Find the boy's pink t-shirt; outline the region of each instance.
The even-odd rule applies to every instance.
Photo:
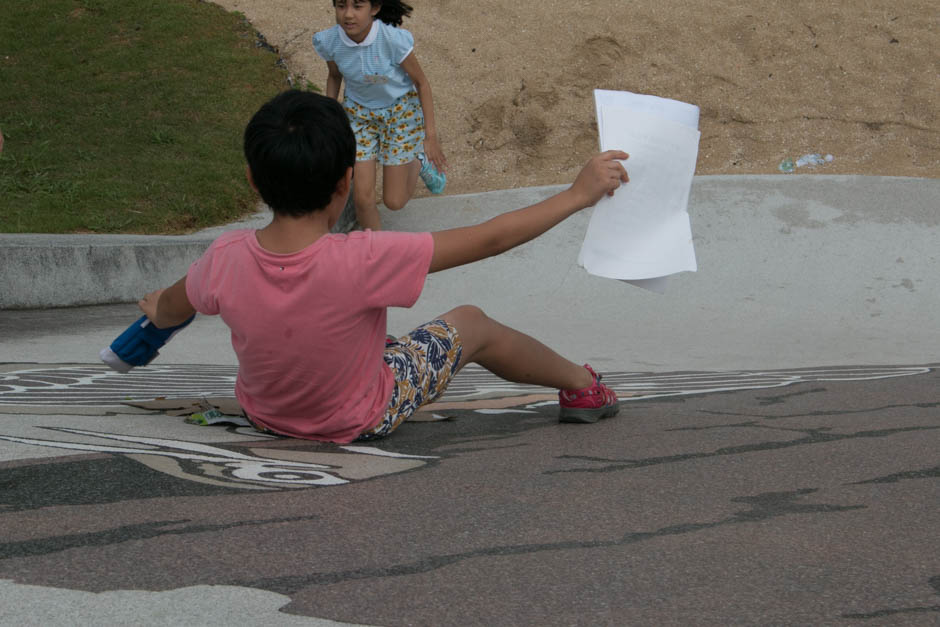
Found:
[[[391,370],[383,360],[386,332],[387,306],[410,307],[419,299],[434,248],[431,233],[361,232],[326,235],[299,252],[285,255],[269,252],[260,246],[253,230],[237,230],[220,236],[199,260],[193,263],[186,278],[186,294],[197,312],[220,315],[231,330],[231,340],[240,365],[234,392],[246,413],[256,422],[283,435],[344,443],[354,440],[362,431],[375,425],[384,413],[394,383]]]

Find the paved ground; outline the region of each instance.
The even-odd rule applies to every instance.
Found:
[[[940,190],[936,181],[850,177],[708,177],[695,180],[691,207],[700,271],[674,278],[665,296],[586,276],[573,265],[586,216],[505,257],[432,277],[418,307],[392,315],[392,331],[401,331],[462,301],[482,304],[493,316],[535,333],[573,358],[594,363],[623,398],[620,416],[589,426],[557,424],[551,391],[506,384],[475,368],[463,371],[442,401],[375,447],[346,447],[263,437],[236,425],[201,427],[184,421],[201,404],[229,409],[235,366],[223,329],[216,320],[201,318],[149,368],[118,376],[96,362],[96,353],[136,315],[133,305],[0,310],[0,624],[315,624],[328,620],[367,625],[524,624],[872,624],[935,625],[940,617],[940,432],[937,305]],[[404,230],[471,222],[551,192],[540,189],[419,201],[395,219]],[[72,275],[91,272],[78,263],[69,273],[54,267],[29,279],[65,293]],[[148,267],[146,251],[112,239],[107,245]],[[0,239],[8,251],[24,242]]]

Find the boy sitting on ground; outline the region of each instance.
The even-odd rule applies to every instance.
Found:
[[[421,406],[438,399],[458,370],[474,362],[509,381],[558,388],[561,421],[590,422],[618,413],[617,397],[591,368],[567,360],[532,337],[501,324],[473,305],[458,306],[394,341],[386,341],[387,307],[411,307],[420,295],[427,274],[488,258],[531,240],[578,211],[592,205],[629,179],[621,163],[627,153],[612,150],[592,158],[569,188],[540,203],[499,216],[481,224],[431,233],[372,232],[330,233],[350,194],[356,142],[343,109],[334,99],[296,90],[280,94],[255,113],[244,133],[248,180],[274,213],[271,223],[261,230],[236,230],[221,235],[176,284],[145,296],[138,305],[157,328],[180,324],[195,312],[221,316],[229,328],[239,366],[235,394],[249,420],[260,430],[293,437],[345,443],[388,435]]]

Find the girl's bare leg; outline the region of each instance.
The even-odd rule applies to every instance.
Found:
[[[388,209],[395,211],[402,209],[413,197],[421,166],[419,160],[415,160],[407,164],[395,166],[383,166],[383,202]]]
[[[355,207],[357,221],[362,228],[377,231],[381,229],[381,222],[376,201],[376,160],[358,161],[354,165],[353,182],[353,200]]]
[[[440,316],[457,329],[463,348],[458,369],[469,363],[477,363],[500,377],[513,382],[537,385],[559,389],[579,389],[592,385],[593,379],[589,371],[582,366],[566,359],[534,338],[491,319],[477,307],[464,304]]]

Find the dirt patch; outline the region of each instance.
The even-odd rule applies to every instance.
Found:
[[[837,0],[795,0],[784,3],[744,0],[723,5],[636,0],[630,3],[601,0],[520,0],[510,3],[494,0],[411,0],[415,12],[403,25],[415,35],[416,54],[431,82],[442,143],[450,164],[447,194],[473,192],[569,182],[597,145],[592,90],[598,88],[627,90],[683,100],[702,107],[698,174],[776,174],[782,160],[810,153],[832,154],[832,162],[796,171],[806,173],[937,177],[940,173],[940,42],[937,11],[932,0],[903,0],[848,3]],[[293,75],[324,88],[327,68],[311,47],[312,34],[334,24],[331,2],[325,0],[222,0],[218,5],[243,12],[284,58]]]

